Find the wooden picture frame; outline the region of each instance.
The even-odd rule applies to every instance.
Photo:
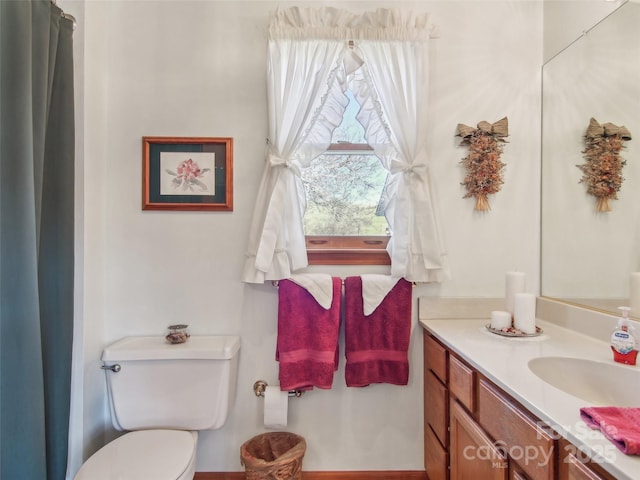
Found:
[[[151,137],[146,135],[143,139],[142,210],[233,211],[233,138],[183,137]]]

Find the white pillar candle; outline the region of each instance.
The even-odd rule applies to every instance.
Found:
[[[510,328],[512,325],[512,317],[510,313],[506,311],[491,311],[491,328],[497,330],[501,330],[505,328]]]
[[[636,317],[640,317],[640,272],[632,272],[630,275],[630,284],[629,299],[630,315]]]
[[[513,317],[514,313],[514,298],[516,294],[525,292],[525,274],[522,272],[506,272],[506,309]]]
[[[535,295],[527,293],[517,293],[514,297],[514,327],[526,334],[532,334],[536,333],[535,317],[536,311],[536,299]]]

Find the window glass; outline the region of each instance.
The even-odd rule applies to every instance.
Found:
[[[380,201],[387,177],[387,172],[364,139],[364,129],[355,117],[360,107],[351,91],[346,91],[349,102],[344,114],[342,123],[333,131],[332,144],[328,151],[314,159],[309,167],[303,170],[302,179],[306,191],[307,205],[304,221],[305,234],[325,236],[385,236],[389,234],[387,222],[379,208]]]

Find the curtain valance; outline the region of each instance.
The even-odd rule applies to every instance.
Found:
[[[354,14],[348,11],[332,7],[325,7],[318,9],[295,7],[285,9],[278,9],[272,16],[269,28],[269,36],[270,40],[281,39],[326,39],[410,41],[427,41],[435,31],[435,27],[431,24],[429,14],[417,14],[411,11],[396,9],[379,9],[361,14]]]

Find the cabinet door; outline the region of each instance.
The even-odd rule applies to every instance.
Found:
[[[450,409],[451,426],[450,433],[451,480],[467,480],[471,479],[486,480],[506,480],[508,473],[507,462],[504,456],[496,447],[491,440],[473,419],[456,401],[452,401]]]
[[[569,454],[565,459],[566,464],[565,469],[565,475],[561,477],[565,480],[602,480],[603,478],[591,470],[584,464],[579,461],[573,454]]]

